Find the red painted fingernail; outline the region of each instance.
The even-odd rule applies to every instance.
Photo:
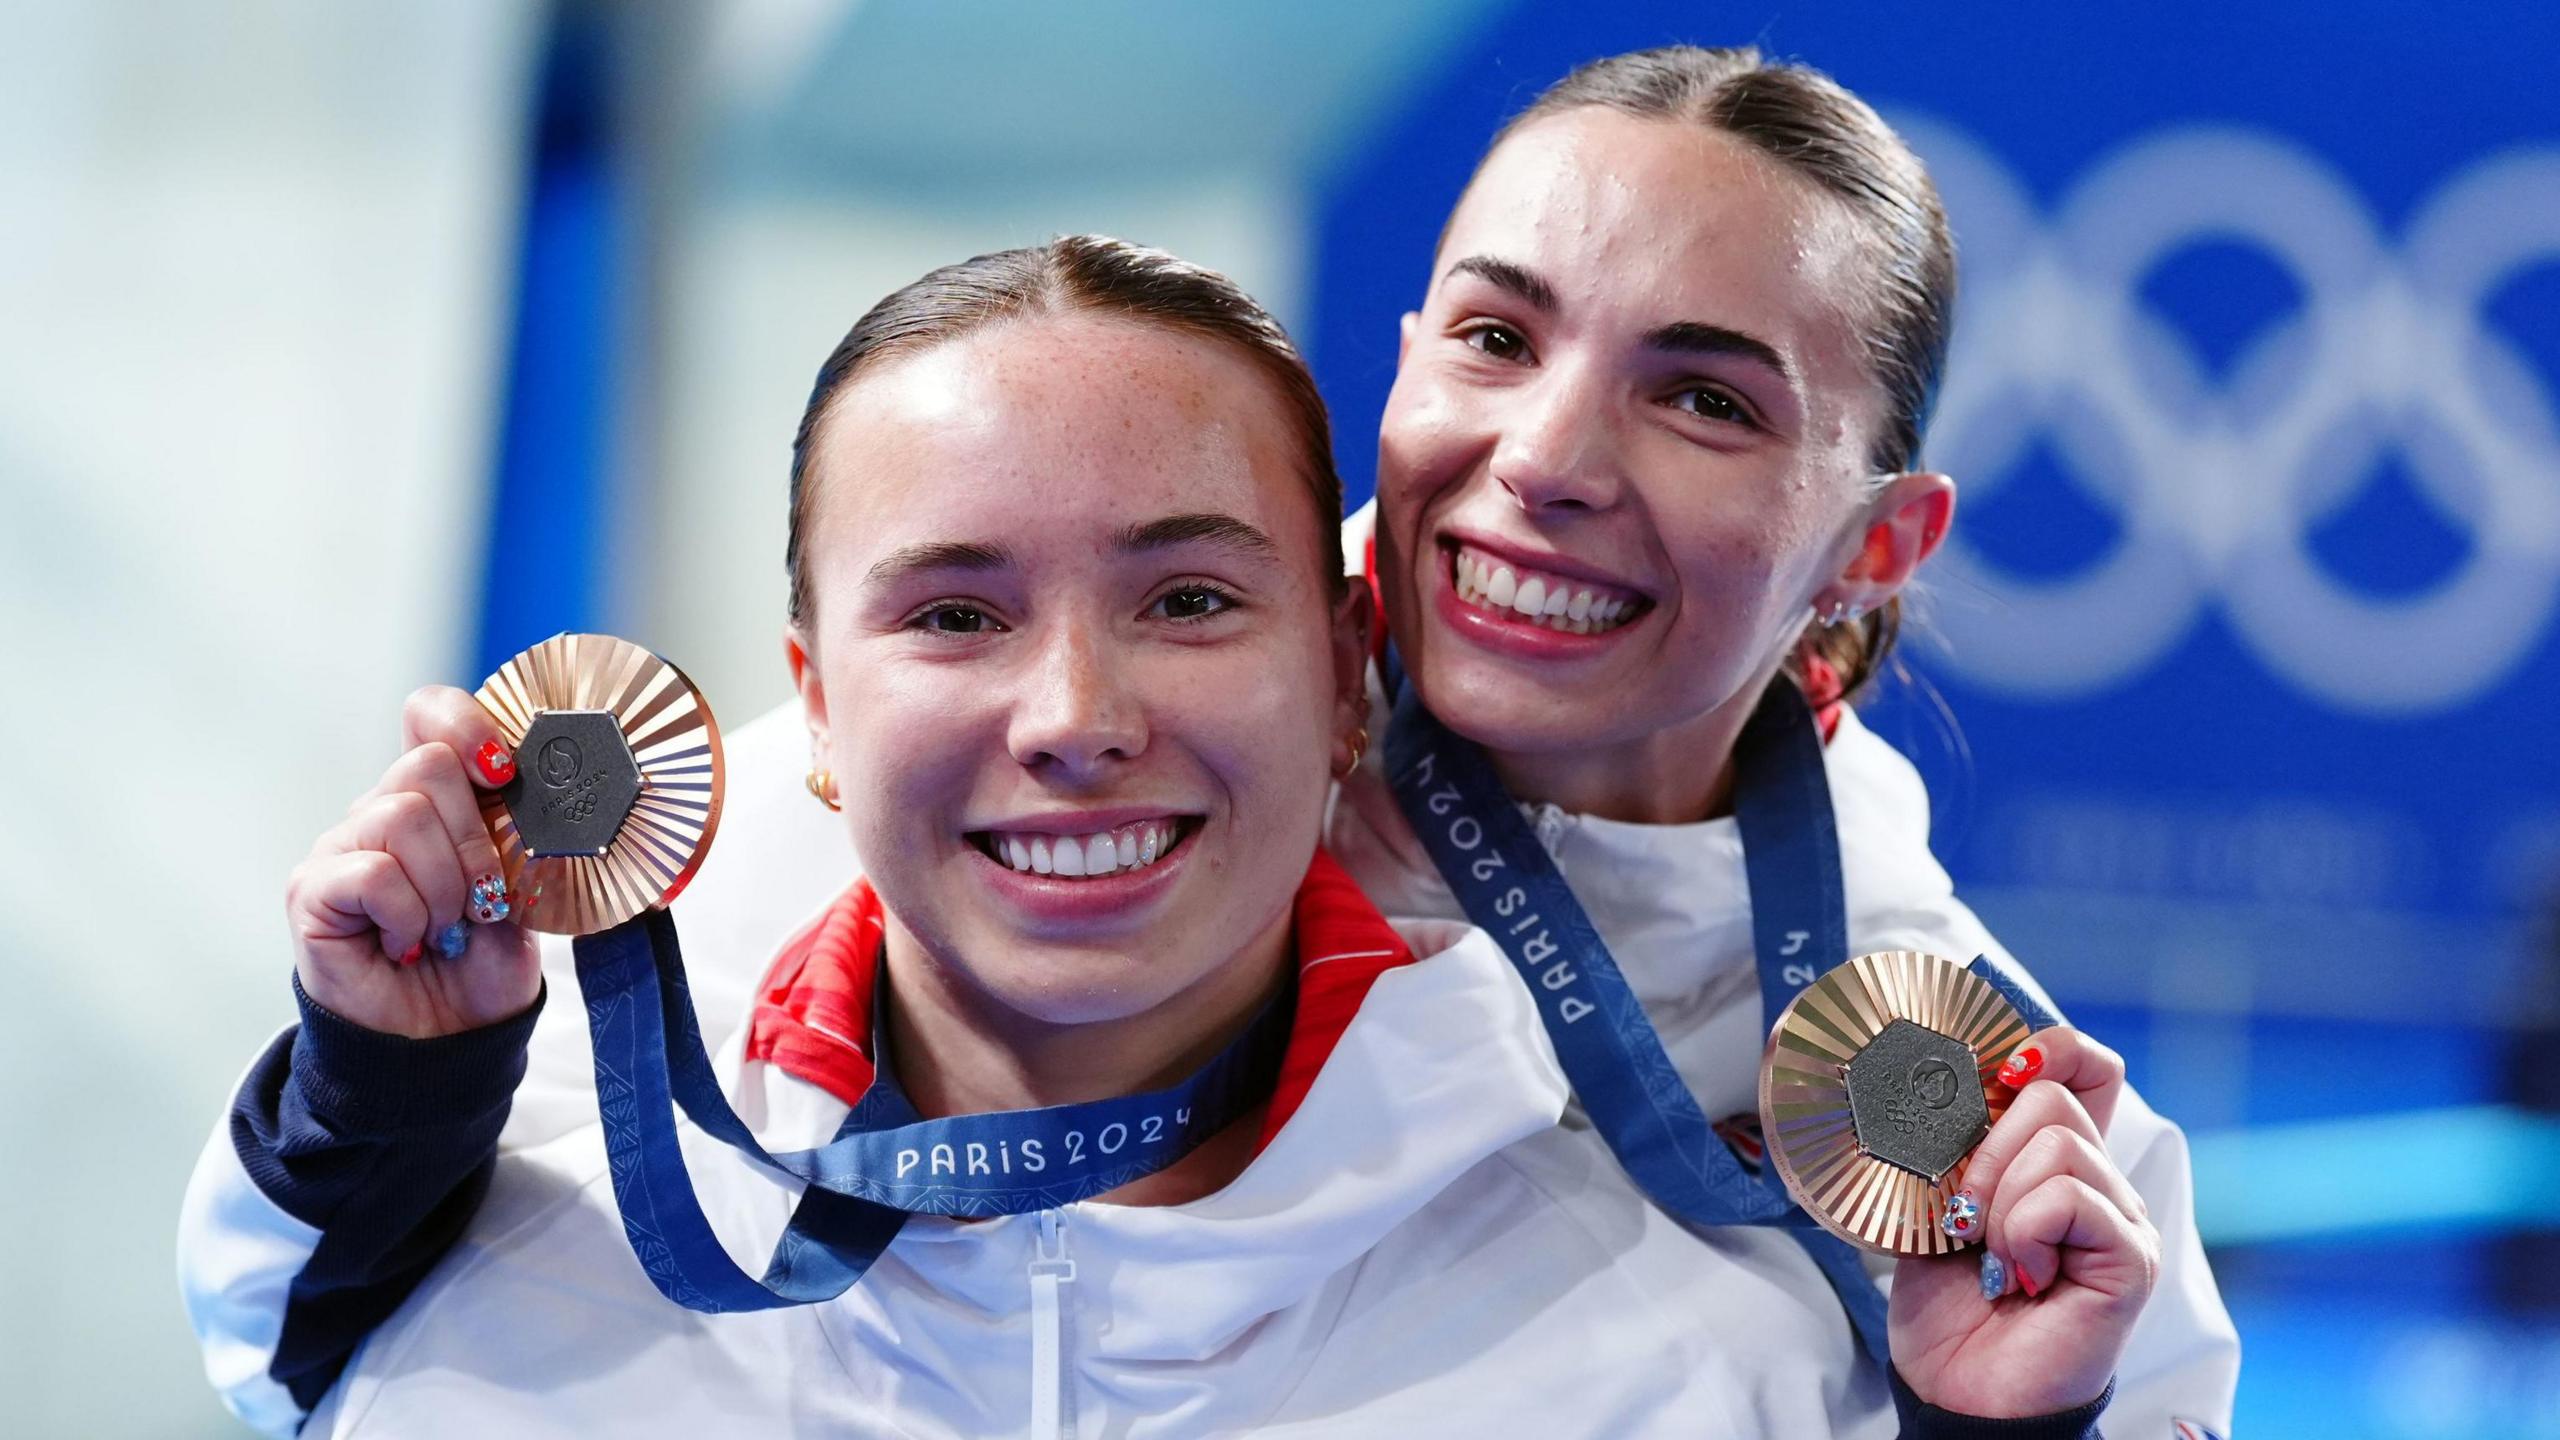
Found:
[[[2040,1047],[2030,1045],[2013,1054],[1998,1071],[1997,1078],[2004,1084],[2013,1089],[2022,1088],[2033,1081],[2041,1073],[2045,1060]]]
[[[511,754],[500,742],[493,740],[484,743],[475,756],[476,762],[485,780],[492,786],[503,786],[514,778],[516,766]]]
[[[422,955],[423,949],[423,939],[410,947],[397,958],[397,963],[403,966],[413,965],[418,962]]]
[[[2037,1296],[2040,1288],[2028,1273],[2021,1270],[2018,1275],[2019,1283],[2025,1294],[2031,1299]]]

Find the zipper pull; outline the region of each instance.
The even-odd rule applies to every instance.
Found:
[[[1069,1440],[1072,1412],[1063,1365],[1063,1307],[1060,1287],[1075,1280],[1076,1268],[1066,1249],[1063,1215],[1055,1209],[1038,1212],[1035,1254],[1029,1266],[1032,1331],[1032,1434],[1039,1440]]]

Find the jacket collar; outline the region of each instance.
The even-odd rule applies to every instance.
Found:
[[[1495,945],[1467,927],[1432,921],[1390,925],[1327,853],[1318,852],[1296,899],[1299,988],[1291,1038],[1256,1158],[1219,1192],[1184,1205],[1137,1207],[1088,1202],[1066,1207],[1066,1246],[1077,1267],[1079,1312],[1103,1321],[1087,1337],[1104,1354],[1132,1360],[1204,1359],[1268,1316],[1308,1300],[1467,1172],[1510,1144],[1553,1126],[1568,1094],[1528,997]],[[821,1108],[784,1101],[795,1127],[829,1125],[871,1083],[869,1011],[881,913],[876,895],[857,883],[783,948],[760,989],[743,1041],[750,1069],[743,1088],[762,1096],[804,1085],[825,1093]],[[879,1281],[923,1284],[993,1319],[1021,1311],[1035,1216],[969,1223],[924,1216],[910,1220]]]

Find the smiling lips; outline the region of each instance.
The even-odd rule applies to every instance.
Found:
[[[1539,571],[1460,544],[1455,547],[1453,578],[1458,599],[1468,606],[1500,614],[1505,619],[1577,635],[1603,634],[1629,623],[1648,606],[1643,597],[1633,591]]]
[[[1019,873],[1071,879],[1102,878],[1152,867],[1183,842],[1190,829],[1179,817],[1169,816],[1085,834],[1020,831],[979,831],[968,837],[981,852]]]

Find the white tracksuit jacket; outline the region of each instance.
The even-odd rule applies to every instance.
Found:
[[[1884,1436],[1896,1430],[1885,1378],[1864,1360],[1827,1285],[1791,1239],[1758,1229],[1689,1233],[1646,1204],[1565,1102],[1550,1049],[1508,963],[1482,935],[1400,921],[1426,960],[1381,978],[1296,1116],[1236,1183],[1193,1205],[1141,1209],[1085,1203],[1050,1216],[1077,1278],[1039,1300],[1029,1277],[1044,1218],[912,1223],[862,1285],[828,1305],[748,1316],[696,1317],[659,1299],[626,1251],[605,1177],[587,1045],[565,944],[545,951],[555,1000],[539,1018],[489,1186],[450,1252],[326,1393],[308,1435],[446,1433],[483,1418],[497,1434],[769,1428],[809,1434],[1015,1435],[1032,1433],[1035,1340],[1055,1341],[1063,1433],[1089,1436],[1218,1434]],[[1711,1116],[1750,1110],[1761,1022],[1740,853],[1732,822],[1636,827],[1540,809],[1537,825]],[[723,836],[677,910],[704,1032],[743,1112],[771,1147],[823,1142],[845,1107],[817,1088],[738,1057],[737,1035],[765,962],[855,869],[844,830],[799,790],[806,739],[789,706],[734,732]],[[271,1433],[291,1434],[307,1407],[269,1372],[288,1332],[291,1289],[328,1237],[260,1190],[233,1119],[217,1127],[187,1192],[179,1273],[213,1379],[237,1412]],[[2165,1239],[2162,1285],[2137,1329],[2103,1425],[2113,1440],[2172,1440],[2175,1419],[2227,1431],[2238,1347],[2194,1234],[2183,1137],[2129,1093],[2107,1137]],[[1848,715],[1826,754],[1842,841],[1853,948],[2000,953],[1927,852],[1927,797],[1907,763]],[[1372,770],[1337,795],[1327,844],[1388,914],[1428,921],[1458,913]],[[755,1270],[788,1213],[792,1190],[703,1141],[688,1155],[724,1241]]]

